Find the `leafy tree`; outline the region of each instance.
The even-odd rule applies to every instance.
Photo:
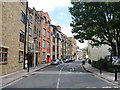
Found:
[[[74,37],[80,41],[86,40],[90,40],[92,41],[91,45],[94,46],[109,45],[111,48],[111,52],[112,50],[113,55],[117,55],[116,51],[116,47],[117,45],[117,50],[120,57],[120,2],[70,2],[72,3],[72,7],[69,7],[69,12],[71,13],[72,17],[72,21],[70,25],[71,26],[73,27],[72,32],[74,35]]]

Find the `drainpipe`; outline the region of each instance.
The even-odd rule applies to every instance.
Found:
[[[26,54],[27,56],[26,51],[26,39],[27,27],[27,19],[28,7],[28,2],[26,2],[26,10],[25,23],[25,32],[24,45],[24,60],[23,65],[23,69],[25,69],[25,61],[27,58]]]

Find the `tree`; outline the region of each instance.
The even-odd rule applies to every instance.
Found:
[[[72,6],[73,7],[69,7],[69,12],[71,13],[72,17],[72,21],[70,25],[71,26],[73,27],[72,32],[74,35],[74,37],[80,41],[86,40],[90,40],[92,41],[91,45],[94,46],[109,45],[111,48],[111,52],[112,50],[113,55],[117,55],[117,53],[120,57],[120,2],[71,2]],[[118,50],[118,54],[117,52]]]

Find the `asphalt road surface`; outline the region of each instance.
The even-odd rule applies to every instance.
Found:
[[[33,74],[27,75],[29,76],[24,76],[22,79],[17,81],[13,83],[9,86],[5,87],[8,88],[117,88],[117,86],[104,80],[93,74],[85,71],[84,70],[81,65],[81,62],[79,61],[73,61],[75,62],[71,62],[58,65],[50,65],[45,68],[32,73]]]

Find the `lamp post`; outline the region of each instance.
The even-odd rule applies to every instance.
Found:
[[[34,41],[33,45],[34,43],[34,68],[36,65],[35,66],[36,63],[36,49],[35,45],[36,46]]]

